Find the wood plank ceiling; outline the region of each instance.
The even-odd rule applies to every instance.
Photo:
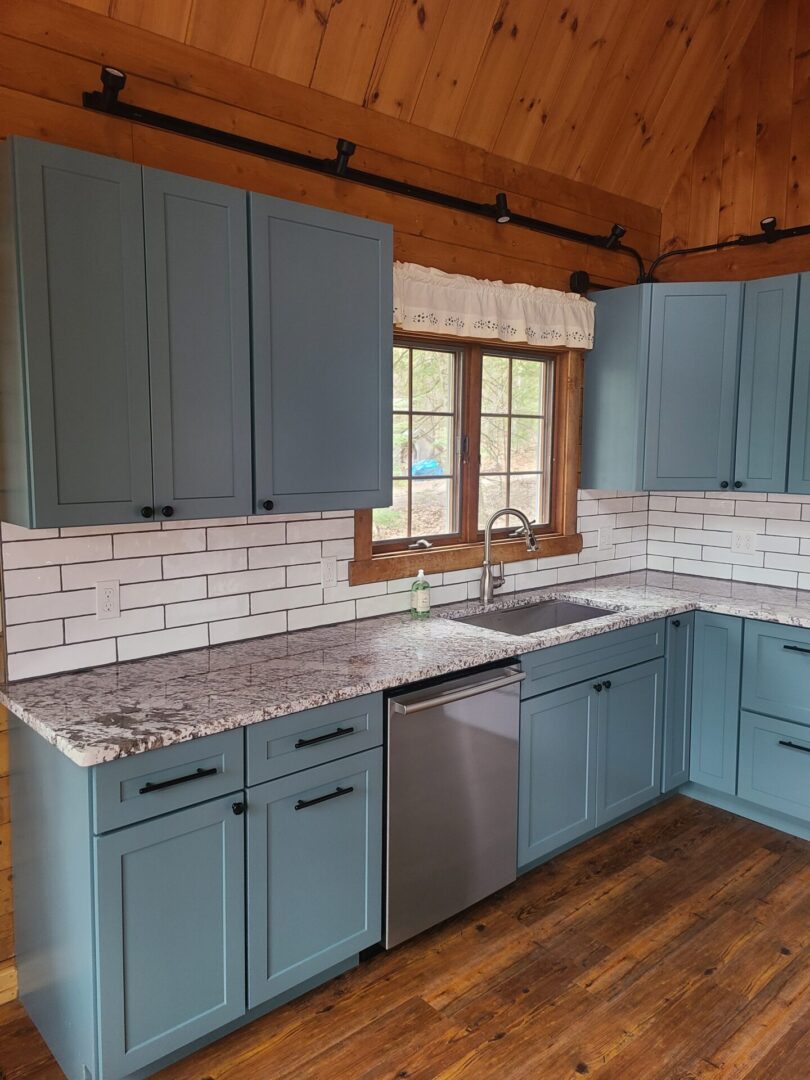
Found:
[[[763,0],[500,0],[222,0],[70,0],[77,5],[442,134],[451,135],[496,154],[660,208],[686,164],[763,7]]]

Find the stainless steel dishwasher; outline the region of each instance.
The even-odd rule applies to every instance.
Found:
[[[520,683],[525,677],[518,667],[506,665],[389,698],[387,722],[387,823],[385,948],[390,948],[471,905],[515,879],[517,855],[517,804]]]

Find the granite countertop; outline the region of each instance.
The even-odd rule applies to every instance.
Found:
[[[565,627],[517,637],[455,621],[459,616],[483,610],[476,601],[435,608],[431,619],[416,622],[408,614],[385,616],[65,674],[10,683],[0,687],[0,702],[78,765],[90,766],[171,744],[365,694],[453,672],[654,619],[696,609],[810,628],[810,592],[646,571],[513,594],[498,599],[493,607],[503,609],[554,597],[613,608],[615,613]]]

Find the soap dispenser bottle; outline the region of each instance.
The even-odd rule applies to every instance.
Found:
[[[423,569],[419,569],[417,577],[411,587],[411,616],[415,619],[425,619],[429,617],[430,613],[430,584],[426,577]]]

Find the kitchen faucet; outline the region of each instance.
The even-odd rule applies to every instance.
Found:
[[[489,519],[486,525],[484,535],[484,555],[481,578],[480,594],[483,605],[487,606],[492,603],[494,590],[503,586],[505,580],[503,562],[500,563],[500,573],[494,572],[491,560],[492,527],[494,522],[502,516],[513,515],[521,521],[522,526],[515,535],[525,535],[527,549],[530,553],[538,551],[538,545],[529,520],[523,512],[514,508],[506,507],[495,512]]]

